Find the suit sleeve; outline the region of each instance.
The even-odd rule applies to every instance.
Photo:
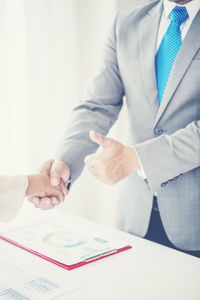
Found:
[[[148,184],[150,189],[153,193],[158,192],[161,188],[166,186],[169,182],[174,180],[185,173],[200,166],[200,121],[194,121],[186,126],[185,128],[178,130],[171,135],[163,135],[157,138],[135,145],[136,150],[139,157],[147,178]]]
[[[116,40],[115,28],[117,17],[105,44],[103,54],[102,64],[97,76],[94,79],[88,90],[84,101],[81,101],[79,105],[73,110],[69,124],[69,125],[61,141],[56,154],[56,159],[62,160],[65,164],[69,166],[71,173],[71,182],[73,183],[76,178],[80,175],[84,165],[84,160],[85,156],[95,152],[98,146],[89,139],[89,131],[92,129],[104,135],[106,135],[117,118],[122,106],[122,101],[124,94],[124,90],[119,71],[117,59]]]
[[[26,176],[0,176],[0,221],[3,222],[9,221],[10,219],[14,217],[20,208],[22,204],[26,194],[26,190],[28,185],[28,180]]]

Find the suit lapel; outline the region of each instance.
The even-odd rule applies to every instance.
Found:
[[[154,126],[156,126],[168,105],[171,99],[188,68],[194,56],[200,47],[199,31],[200,29],[200,11],[199,11],[190,27],[190,28],[184,40],[175,60],[174,64],[169,77],[162,101],[159,108],[155,119]]]
[[[157,81],[156,80],[155,64],[156,46],[159,24],[163,7],[162,1],[159,1],[145,16],[139,26],[139,47],[140,67],[142,75],[144,85],[147,97],[147,100],[155,114],[156,114],[159,105],[158,102]]]

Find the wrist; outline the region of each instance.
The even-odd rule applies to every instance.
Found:
[[[28,179],[28,186],[26,192],[26,196],[31,196],[35,195],[39,192],[39,188],[40,184],[39,186],[38,182],[40,176],[41,178],[40,174],[36,174],[32,175],[28,175],[27,177]]]
[[[32,181],[33,183],[33,176],[32,175],[28,175],[27,177],[28,181],[28,185],[26,191],[26,196],[31,196],[31,188],[33,184]]]

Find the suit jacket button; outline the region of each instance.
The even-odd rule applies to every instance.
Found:
[[[154,133],[157,135],[161,135],[164,131],[162,128],[158,127],[156,129],[155,127]]]

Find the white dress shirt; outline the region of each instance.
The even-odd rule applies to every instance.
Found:
[[[174,8],[176,6],[185,7],[187,10],[189,16],[187,20],[183,23],[182,24],[180,28],[181,32],[181,37],[182,41],[183,41],[189,29],[191,24],[200,8],[200,0],[193,0],[183,5],[180,5],[176,3],[169,0],[163,0],[164,9],[162,15],[159,27],[157,39],[157,52],[164,36],[170,24],[171,20],[169,19],[169,15]],[[138,159],[140,163],[141,169],[142,170],[137,171],[138,175],[144,179],[146,179],[145,171],[144,170],[140,161],[139,157],[138,155]]]
[[[180,28],[181,32],[181,37],[182,41],[183,41],[189,28],[197,13],[200,7],[200,0],[193,0],[189,2],[184,5],[180,5],[174,2],[172,2],[168,0],[163,0],[164,9],[162,15],[159,28],[157,40],[157,51],[165,34],[170,24],[171,20],[169,19],[169,15],[174,8],[176,6],[185,7],[187,10],[189,17],[181,26]]]
[[[26,195],[26,190],[28,186],[28,178],[25,176],[0,176],[0,222],[3,222],[8,221],[15,216],[17,212],[20,208],[23,202]]]

